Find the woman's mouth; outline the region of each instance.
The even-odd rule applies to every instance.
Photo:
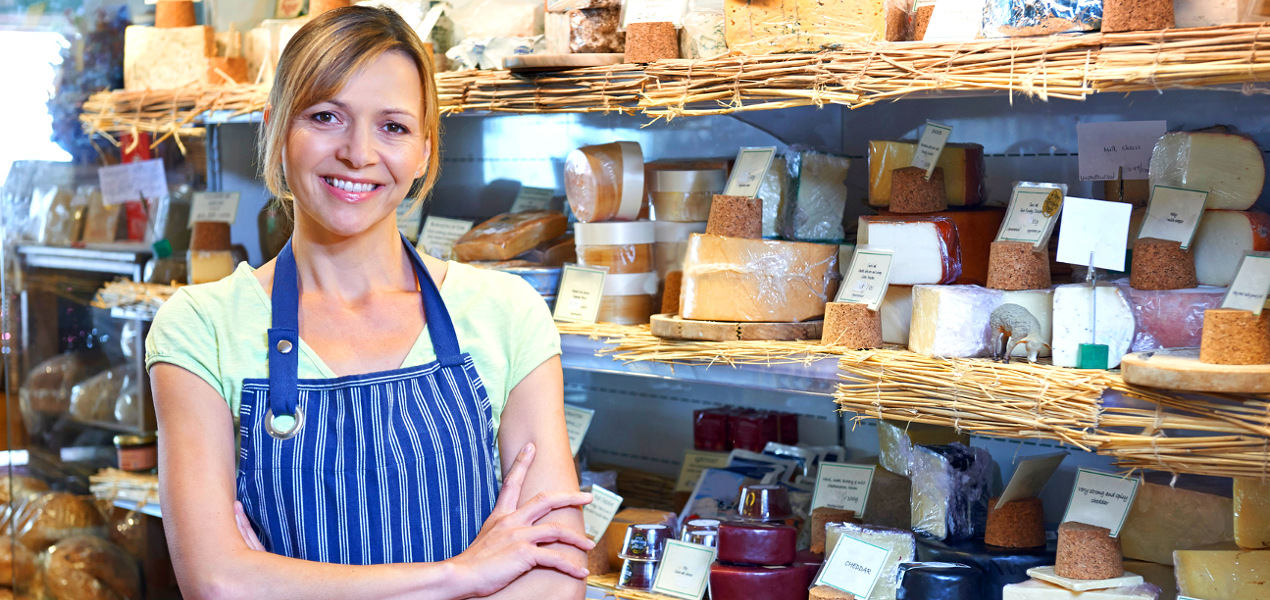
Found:
[[[360,200],[366,195],[377,190],[383,186],[379,184],[363,182],[355,182],[342,179],[335,177],[322,177],[322,179],[331,191],[338,196],[353,201]]]

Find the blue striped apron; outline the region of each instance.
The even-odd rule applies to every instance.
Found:
[[[305,560],[358,565],[446,560],[462,552],[473,541],[493,507],[498,489],[491,403],[469,355],[460,352],[454,328],[436,285],[412,246],[403,239],[420,285],[427,326],[438,358],[434,363],[384,372],[327,379],[298,379],[298,294],[295,259],[289,242],[278,256],[272,288],[272,327],[269,331],[268,378],[244,380],[240,414],[241,447],[236,492],[263,546],[270,552]]]

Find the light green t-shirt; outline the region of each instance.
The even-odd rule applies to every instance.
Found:
[[[206,380],[227,402],[235,418],[238,414],[243,380],[267,378],[267,332],[271,324],[271,300],[247,264],[242,262],[232,275],[217,282],[180,288],[158,311],[146,340],[146,369],[159,362],[177,365]],[[514,275],[450,262],[440,292],[454,325],[461,351],[470,354],[491,401],[495,430],[511,390],[534,369],[560,352],[560,339],[549,310],[541,296],[524,280]],[[336,377],[307,344],[301,339],[298,372],[300,379],[324,379]],[[437,359],[426,327],[400,367],[405,368],[431,363]]]

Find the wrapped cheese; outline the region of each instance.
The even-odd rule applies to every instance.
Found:
[[[1194,255],[1197,278],[1200,285],[1227,287],[1233,282],[1241,259],[1249,252],[1270,251],[1270,215],[1253,211],[1206,210],[1196,231],[1190,252]]]
[[[1135,320],[1135,332],[1131,348],[1132,353],[1168,348],[1183,348],[1198,347],[1201,340],[1205,310],[1220,306],[1227,288],[1204,286],[1194,288],[1173,290],[1136,290],[1122,282],[1116,283],[1128,299]]]
[[[543,243],[559,237],[566,232],[569,223],[563,213],[553,211],[527,211],[499,215],[474,227],[458,239],[454,246],[454,255],[461,261],[502,261],[509,260]]]
[[[655,230],[653,221],[634,221],[628,222],[578,223],[575,227],[575,243],[579,264],[607,268],[610,275],[654,272],[653,245],[655,238]]]
[[[696,222],[708,220],[712,196],[722,192],[727,180],[727,169],[656,169],[646,171],[648,196],[653,209],[653,216],[658,221],[687,222]]]
[[[692,234],[685,259],[681,298],[681,316],[685,319],[752,322],[794,322],[823,317],[825,304],[835,295],[841,276],[837,269],[837,246],[783,241],[740,239],[700,234]]]
[[[1102,0],[988,0],[984,9],[982,33],[985,37],[1018,37],[1043,36],[1066,32],[1091,31],[1098,30],[1102,23],[1103,5]]]
[[[802,151],[793,154],[788,161],[793,183],[792,198],[786,202],[785,238],[806,241],[841,242],[845,236],[843,223],[847,194],[845,181],[849,164],[847,157],[811,151]]]
[[[1099,285],[1095,288],[1085,284],[1073,284],[1054,287],[1053,304],[1053,332],[1052,349],[1054,365],[1072,368],[1079,366],[1079,345],[1095,343],[1107,345],[1109,349],[1108,368],[1114,368],[1118,366],[1122,357],[1128,352],[1134,337],[1135,329],[1133,313],[1123,292],[1115,286]]]
[[[993,290],[975,286],[952,285],[948,286],[913,286],[913,312],[909,337],[909,349],[917,353],[948,358],[963,358],[989,356],[992,352],[993,340],[989,325],[993,311],[1005,304],[1013,304],[1025,308],[1036,320],[1041,329],[1031,337],[1039,342],[1050,344],[1053,338],[1054,314],[1054,294],[1050,289],[1007,291]],[[1012,350],[1012,356],[1027,356],[1027,346],[1021,343]],[[1049,356],[1049,349],[1041,348],[1039,356]]]
[[[564,171],[566,197],[577,220],[584,223],[615,220],[627,221],[646,216],[647,208],[644,192],[644,179],[643,156],[639,144],[634,142],[616,142],[608,144],[582,147],[571,152],[567,157]]]
[[[980,204],[986,199],[986,190],[984,186],[984,165],[983,148],[980,144],[947,143],[936,164],[944,172],[945,194],[949,206],[972,206]],[[870,176],[869,205],[877,207],[889,206],[892,186],[891,172],[896,169],[909,166],[916,152],[917,141],[869,141],[869,172]]]
[[[944,284],[954,282],[962,274],[962,259],[958,234],[956,225],[949,218],[936,216],[879,216],[860,216],[857,235],[857,246],[869,246],[874,249],[890,250],[894,252],[889,282],[894,285]]]
[[[917,554],[916,540],[912,531],[852,523],[830,523],[826,530],[826,556],[830,556],[844,535],[887,549],[889,553],[872,592],[866,600],[894,600],[897,596],[899,580],[900,564],[915,561]]]
[[[763,238],[777,238],[785,228],[786,202],[791,192],[792,183],[785,158],[781,156],[775,156],[760,185],[758,196],[762,201],[763,211]]]
[[[846,43],[865,43],[876,40],[896,41],[905,39],[910,2],[906,0],[849,0],[828,3],[816,0],[777,0],[761,3],[744,0],[725,0],[725,34],[729,51],[750,55],[804,51],[813,52],[828,48],[837,48]]]
[[[952,428],[927,424],[885,420],[878,421],[879,457],[879,464],[888,471],[905,477],[909,476],[909,466],[912,461],[915,447],[923,445],[943,445],[957,443],[969,445],[969,438],[967,434],[958,432]]]
[[[938,539],[955,541],[975,538],[983,535],[986,524],[991,487],[995,473],[992,459],[986,450],[956,443],[947,445],[915,446],[908,473],[912,482],[911,508],[913,529]]]
[[[1246,210],[1252,207],[1261,193],[1265,180],[1266,169],[1262,151],[1252,139],[1236,134],[1200,132],[1172,132],[1160,137],[1153,150],[1149,169],[1150,184],[1209,191],[1206,209]]]

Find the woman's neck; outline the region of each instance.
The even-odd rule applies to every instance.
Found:
[[[292,239],[301,292],[314,292],[351,302],[376,292],[417,289],[413,268],[405,253],[399,234],[392,219],[386,219],[372,228],[351,237],[334,236],[325,231],[311,231],[320,228],[310,221],[298,217]]]

